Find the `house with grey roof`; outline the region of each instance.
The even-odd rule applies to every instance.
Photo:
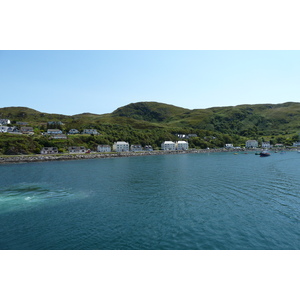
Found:
[[[9,119],[0,119],[0,125],[7,125],[11,123]]]
[[[7,133],[7,131],[9,127],[7,126],[0,126],[0,132],[3,133]]]
[[[111,152],[111,146],[109,145],[98,145],[97,148],[97,152]]]
[[[67,139],[67,136],[64,134],[56,134],[51,136],[53,137],[51,138],[56,139]]]
[[[58,152],[58,148],[56,147],[43,147],[40,153],[43,154],[57,154]]]
[[[86,152],[86,148],[83,146],[70,146],[72,147],[68,147],[69,154],[70,153],[84,153]]]
[[[56,134],[62,134],[62,130],[58,129],[48,129],[47,132],[47,134],[53,135]]]
[[[98,135],[99,134],[96,129],[84,129],[82,133],[83,134],[91,134]]]
[[[130,150],[134,152],[142,151],[142,146],[140,145],[134,145],[134,144],[130,146]]]
[[[34,134],[34,132],[33,127],[21,127],[20,132],[21,130],[22,134]]]
[[[76,129],[70,129],[68,133],[69,134],[79,134],[80,132]]]

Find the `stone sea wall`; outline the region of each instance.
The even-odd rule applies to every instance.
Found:
[[[233,152],[244,151],[240,150],[234,149],[236,150],[216,149],[196,149],[198,150],[174,151],[162,151],[162,150],[146,152],[133,152],[111,153],[100,153],[78,154],[58,154],[38,155],[40,154],[34,155],[24,155],[4,156],[0,156],[0,164],[15,163],[40,162],[45,161],[77,160],[88,159],[108,158],[127,157],[140,156],[163,155],[177,154],[194,153],[202,153],[225,152]]]

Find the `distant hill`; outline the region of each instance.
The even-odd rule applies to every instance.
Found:
[[[0,108],[0,118],[7,118],[13,121],[25,121],[37,126],[40,122],[55,121],[61,121],[68,127],[96,127],[102,124],[119,125],[130,126],[137,129],[144,129],[163,128],[181,131],[206,130],[228,134],[234,134],[247,137],[256,136],[264,136],[284,134],[291,134],[300,132],[300,103],[296,102],[289,102],[281,104],[269,104],[243,105],[223,107],[214,107],[206,109],[197,109],[191,110],[171,105],[155,102],[138,102],[121,107],[109,114],[100,115],[91,113],[84,113],[71,116],[43,113],[36,110],[24,107],[10,107]]]
[[[132,103],[123,107],[119,108],[112,113],[112,116],[117,116],[131,118],[138,120],[142,120],[150,122],[165,122],[172,121],[175,117],[175,119],[179,116],[190,110],[171,105],[155,102],[140,102],[138,103]]]

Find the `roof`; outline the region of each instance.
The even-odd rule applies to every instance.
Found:
[[[119,141],[115,142],[115,144],[119,144],[119,145],[123,144],[124,145],[128,145],[128,143],[123,141]]]
[[[21,130],[32,130],[33,132],[33,127],[21,127]]]
[[[55,147],[43,147],[42,150],[56,150],[59,148]]]

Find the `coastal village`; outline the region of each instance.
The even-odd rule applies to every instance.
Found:
[[[94,152],[107,153],[114,152],[118,153],[123,152],[150,152],[154,150],[152,145],[148,145],[132,144],[131,145],[126,141],[115,141],[112,145],[102,144],[97,145],[96,149],[88,149],[81,145],[67,147],[64,152],[68,152],[70,154],[81,154]],[[51,139],[57,139],[62,140],[67,139],[71,135],[101,135],[96,129],[90,128],[83,129],[81,132],[77,129],[73,128],[67,131],[57,128],[49,128],[40,134]],[[0,133],[5,133],[19,135],[34,135],[36,134],[33,127],[29,126],[28,122],[15,122],[14,127],[9,119],[0,119]],[[189,134],[175,133],[176,139],[181,139],[176,141],[162,141],[160,150],[165,151],[185,151],[189,150],[189,144],[188,140],[193,137],[197,137],[197,134]],[[269,141],[263,141],[260,145],[257,140],[247,140],[243,149],[256,149],[260,148],[265,149],[278,148],[282,148],[286,145],[280,144],[271,145]],[[40,154],[57,154],[60,152],[58,147],[44,147],[40,150]],[[232,144],[225,144],[223,149],[228,150],[241,150],[241,147],[235,146]],[[53,127],[59,125],[59,126],[64,125],[61,121],[49,121],[46,125]],[[292,147],[300,147],[300,141],[294,142]]]

